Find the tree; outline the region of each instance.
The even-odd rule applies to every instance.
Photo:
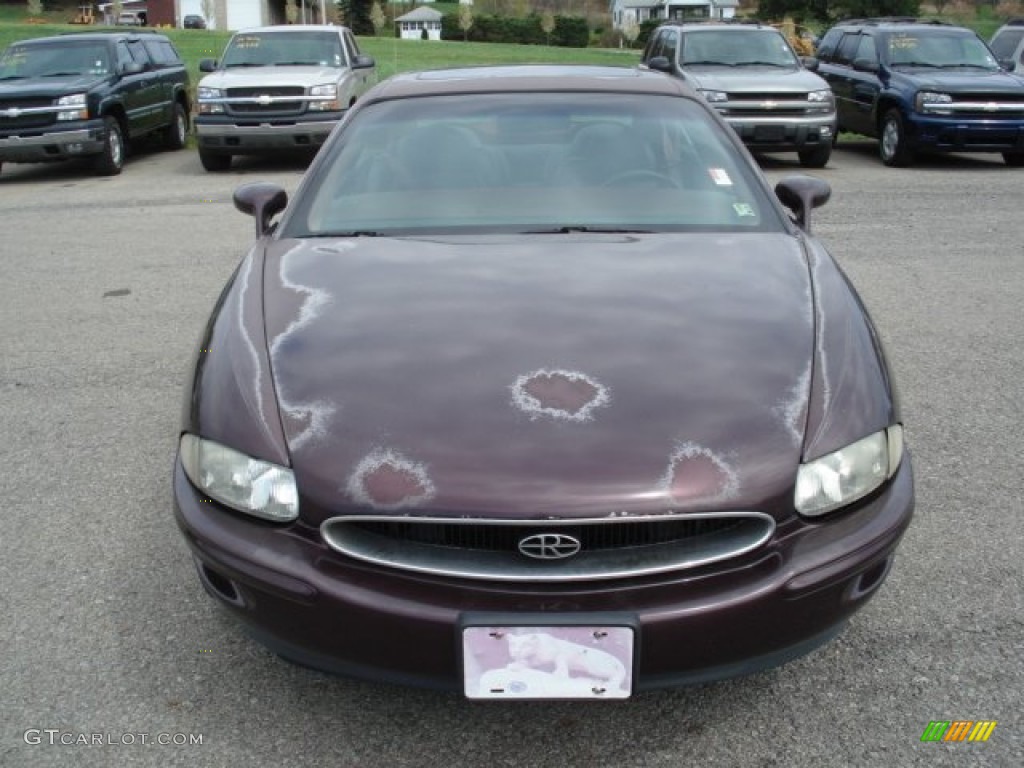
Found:
[[[373,5],[370,15],[370,19],[374,29],[375,35],[379,36],[387,23],[387,18],[381,1]]]
[[[798,23],[813,19],[824,23],[838,18],[894,16],[917,16],[919,12],[920,0],[759,0],[758,7],[760,15],[768,19],[781,20],[787,16],[792,16]]]
[[[545,10],[541,17],[541,28],[545,34],[547,43],[549,46],[551,43],[551,35],[555,28],[556,24],[555,18],[553,14],[550,10]]]
[[[374,35],[374,28],[371,17],[372,0],[338,0],[337,5],[348,25],[355,35]]]
[[[43,7],[42,0],[28,0],[27,5],[27,11],[30,17],[39,17],[43,11]]]
[[[468,33],[474,23],[473,7],[469,4],[460,4],[458,11],[458,24],[459,28],[463,33],[463,38],[464,42],[468,40]]]
[[[209,28],[217,28],[216,10],[214,0],[201,0],[201,13],[206,21]]]

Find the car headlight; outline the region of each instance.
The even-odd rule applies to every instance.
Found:
[[[205,494],[233,509],[276,522],[289,522],[298,517],[298,495],[293,472],[289,469],[267,462],[255,459],[218,443],[185,433],[181,438],[180,453],[183,468],[190,481]]]
[[[89,118],[87,103],[87,97],[85,93],[78,93],[61,97],[57,99],[56,106],[61,107],[72,107],[72,109],[58,111],[57,116],[57,121],[82,120]]]
[[[830,88],[825,90],[821,90],[809,92],[807,96],[808,102],[814,107],[816,111],[826,112],[831,111],[834,107],[834,95]]]
[[[917,94],[915,102],[917,111],[931,111],[943,113],[951,111],[943,107],[950,104],[953,100],[951,95],[946,93],[925,91],[922,91]]]
[[[728,101],[728,95],[726,92],[709,90],[700,90],[700,92],[709,103],[723,103]]]
[[[222,89],[211,88],[202,86],[197,89],[197,94],[198,110],[200,114],[218,114],[224,112],[224,105],[214,101],[224,98],[224,93]]]
[[[310,89],[309,95],[315,97],[319,97],[323,100],[313,101],[310,102],[310,110],[321,111],[335,111],[340,109],[340,104],[337,98],[338,94],[338,90],[336,84],[326,84],[322,85],[314,86]]]
[[[802,515],[812,517],[821,516],[862,498],[876,489],[896,472],[902,459],[903,449],[902,426],[895,425],[859,440],[837,451],[802,465],[798,469],[794,502],[796,510]]]

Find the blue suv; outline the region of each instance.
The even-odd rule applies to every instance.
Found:
[[[881,161],[889,166],[910,166],[918,152],[1000,152],[1009,166],[1024,166],[1024,78],[1005,71],[985,43],[971,30],[940,23],[905,19],[861,19],[843,22],[826,32],[817,51],[820,75],[829,83],[836,97],[839,129],[878,138]]]

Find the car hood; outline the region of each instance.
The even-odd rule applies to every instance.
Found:
[[[893,70],[894,77],[899,76],[918,88],[955,92],[978,92],[1015,95],[1019,97],[1024,85],[1019,77],[1002,71],[993,71],[987,72],[976,70],[944,70],[937,72],[933,70],[900,68]]]
[[[292,66],[278,67],[241,67],[217,71],[202,78],[199,86],[222,89],[241,87],[272,87],[293,85],[312,85],[328,82],[336,82],[340,75],[340,70],[336,68],[316,66]]]
[[[19,80],[0,81],[0,98],[9,99],[30,98],[34,99],[45,98],[56,98],[67,94],[88,91],[107,78],[92,75],[76,75],[63,77],[34,78]]]
[[[804,93],[811,91],[828,89],[828,84],[820,77],[814,73],[802,68],[787,70],[773,67],[711,68],[700,67],[687,70],[687,76],[697,88],[705,90],[716,90],[734,93],[756,93],[761,94]]]
[[[304,515],[359,512],[474,514],[508,517],[579,516],[715,509],[788,509],[800,454],[814,348],[814,318],[806,254],[797,236],[759,233],[638,236],[559,235],[516,237],[275,241],[267,247],[264,277],[265,331],[284,433],[303,498]]]

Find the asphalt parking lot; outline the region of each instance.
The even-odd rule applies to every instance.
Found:
[[[821,175],[833,185],[833,201],[814,216],[814,226],[855,282],[880,328],[900,390],[917,479],[917,513],[887,583],[836,642],[781,669],[715,685],[643,694],[623,704],[471,704],[458,696],[333,678],[283,663],[247,639],[203,592],[172,517],[170,484],[185,370],[208,312],[252,237],[253,221],[233,210],[230,192],[244,181],[271,180],[294,190],[304,169],[301,163],[246,160],[222,176],[204,173],[194,152],[140,152],[117,178],[99,178],[76,166],[5,166],[0,177],[0,320],[5,328],[0,359],[0,410],[3,522],[0,532],[0,662],[1,766],[331,766],[341,768],[424,766],[670,766],[819,768],[826,766],[1024,766],[1024,495],[1022,491],[1024,339],[1024,174],[993,155],[934,157],[907,171],[882,167],[871,144],[843,144]],[[997,721],[987,743],[921,743],[930,720]],[[803,171],[782,155],[764,162],[770,178]]]

